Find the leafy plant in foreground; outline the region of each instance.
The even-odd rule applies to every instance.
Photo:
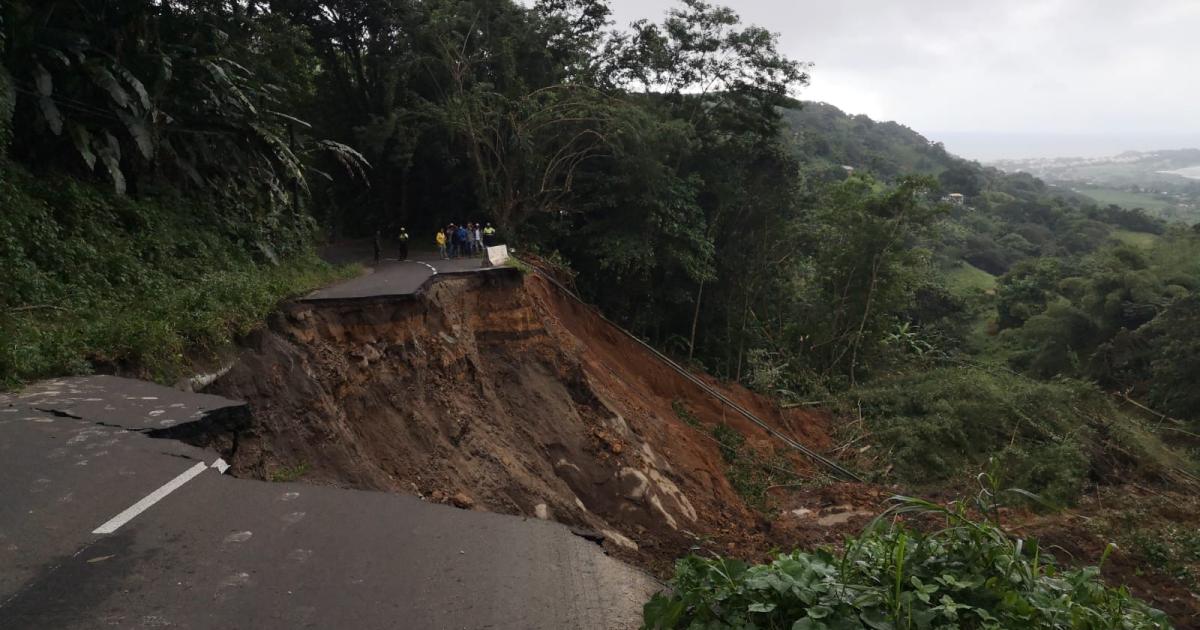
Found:
[[[944,628],[1170,628],[1166,615],[1131,596],[1126,588],[1109,588],[1099,580],[1100,566],[1077,569],[1058,568],[1036,541],[1012,538],[994,521],[996,492],[993,486],[969,505],[961,500],[947,507],[911,497],[893,496],[890,507],[838,555],[829,549],[781,554],[772,563],[752,566],[732,558],[689,556],[678,561],[671,594],[657,594],[644,607],[645,628],[875,629]],[[896,522],[903,515],[944,519],[945,527],[928,534]]]

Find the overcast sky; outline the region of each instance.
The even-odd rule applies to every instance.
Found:
[[[1127,149],[1178,148],[1200,144],[1200,0],[820,0],[724,0],[747,22],[761,25],[781,34],[781,48],[792,58],[814,63],[811,85],[799,94],[803,99],[827,101],[847,111],[901,122],[969,157],[981,159],[1064,154],[1105,154]],[[640,18],[660,19],[673,0],[610,0],[615,20],[621,25]]]

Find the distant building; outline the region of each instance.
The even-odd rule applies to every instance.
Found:
[[[953,205],[962,206],[964,203],[964,195],[960,193],[951,193],[943,197],[943,202],[944,201]]]

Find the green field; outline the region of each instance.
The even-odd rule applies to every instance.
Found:
[[[1115,229],[1112,233],[1112,237],[1120,242],[1141,248],[1147,249],[1153,246],[1159,238],[1157,235],[1143,232],[1138,232],[1122,229]]]
[[[995,276],[966,262],[961,261],[950,267],[942,270],[947,286],[952,293],[959,295],[971,294],[989,290],[994,288],[996,284]]]
[[[1110,188],[1092,187],[1085,186],[1072,189],[1091,198],[1102,204],[1113,204],[1131,209],[1138,208],[1149,210],[1165,210],[1172,207],[1172,202],[1159,199],[1152,194],[1138,193]]]

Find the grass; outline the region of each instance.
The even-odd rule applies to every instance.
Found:
[[[672,402],[672,409],[680,419],[693,428],[703,429],[699,420],[691,411],[687,409],[682,400],[677,399]]]
[[[942,271],[947,288],[955,295],[962,296],[974,294],[994,289],[997,281],[995,276],[964,261],[958,263]]]
[[[769,489],[774,486],[796,482],[797,476],[790,461],[786,458],[777,454],[764,455],[747,446],[743,435],[728,425],[720,424],[712,428],[711,435],[719,444],[722,457],[726,463],[726,477],[734,491],[751,507],[763,513],[769,510]]]
[[[123,198],[69,177],[35,176],[0,162],[0,277],[0,389],[41,378],[106,371],[135,375],[168,383],[188,373],[191,364],[215,358],[237,338],[260,326],[282,300],[355,273],[353,268],[335,268],[319,260],[308,246],[308,231],[300,217],[258,217],[246,209],[180,198]]]
[[[1114,229],[1111,234],[1113,238],[1123,243],[1144,249],[1152,248],[1158,241],[1160,237],[1154,234],[1123,229]]]
[[[1103,392],[1091,384],[1067,379],[1043,382],[985,366],[956,365],[885,377],[850,392],[849,403],[860,409],[873,441],[887,452],[891,478],[914,487],[935,488],[980,467],[993,458],[1002,463],[1002,482],[1031,490],[1058,504],[1074,504],[1091,478],[1156,479],[1175,467],[1194,472],[1194,465],[1157,438],[1136,418],[1117,409]]]
[[[530,265],[522,260],[514,256],[510,256],[505,265],[516,269],[524,275],[530,275],[534,270]]]
[[[1074,189],[1079,193],[1090,197],[1101,204],[1112,204],[1131,209],[1140,208],[1157,211],[1166,210],[1172,206],[1171,202],[1156,198],[1153,194],[1139,193],[1109,188],[1084,186]]]
[[[797,477],[792,464],[787,458],[773,453],[766,457],[747,446],[745,437],[735,429],[725,424],[717,424],[707,431],[696,416],[686,406],[682,400],[674,400],[672,407],[677,416],[688,425],[707,435],[718,444],[722,458],[726,464],[725,476],[734,490],[751,508],[765,512],[768,508],[768,490],[773,486],[794,482]]]
[[[307,462],[303,462],[294,466],[284,466],[272,470],[268,476],[268,480],[272,482],[291,482],[300,479],[303,475],[307,473],[310,467]]]

